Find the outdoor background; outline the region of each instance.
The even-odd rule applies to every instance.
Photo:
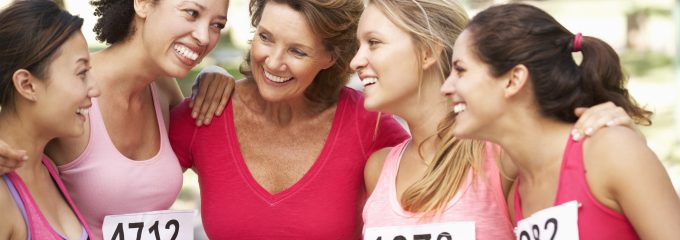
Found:
[[[512,2],[523,2],[533,4],[549,12],[572,32],[581,32],[585,35],[601,38],[615,48],[620,55],[625,69],[630,77],[628,87],[635,98],[649,109],[655,112],[652,126],[641,128],[647,137],[648,143],[668,169],[677,192],[680,192],[680,99],[677,95],[680,91],[680,28],[680,0],[555,0],[533,1],[483,0],[461,0],[471,16],[492,4]],[[208,57],[185,78],[178,80],[186,96],[196,74],[204,65],[213,64],[223,66],[236,76],[240,76],[237,69],[252,33],[249,20],[246,0],[231,0],[228,16],[228,28],[224,30],[219,44]],[[85,18],[83,30],[93,52],[106,46],[96,41],[92,29],[96,21],[92,9],[86,0],[58,0],[71,12]],[[185,173],[184,187],[173,209],[200,209],[199,196],[196,175],[190,170]],[[196,220],[196,239],[205,239],[199,220]],[[10,2],[10,0],[0,0],[0,8]],[[350,86],[361,88],[355,78]],[[612,148],[615,149],[616,143],[612,142]]]

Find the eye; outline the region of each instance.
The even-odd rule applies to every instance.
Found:
[[[458,74],[456,75],[460,76],[467,70],[463,68],[458,66],[454,66],[454,71]]]
[[[373,47],[381,43],[382,42],[376,39],[371,39],[369,40],[368,41],[368,45],[372,47]]]
[[[306,53],[299,49],[295,48],[294,48],[290,50],[295,56],[300,57],[306,57],[307,55]]]
[[[191,9],[185,9],[184,11],[189,17],[193,18],[197,18],[199,16],[199,12],[195,10]]]
[[[79,78],[84,79],[86,79],[88,73],[91,68],[89,67],[81,71],[77,74]]]
[[[224,29],[226,25],[223,23],[216,23],[212,24],[212,27],[216,29],[220,30]]]
[[[268,38],[267,34],[263,33],[259,33],[258,36],[259,39],[264,42],[268,42],[269,40],[269,36]]]

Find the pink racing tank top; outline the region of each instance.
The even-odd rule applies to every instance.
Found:
[[[15,172],[11,172],[3,176],[3,178],[9,189],[12,197],[17,204],[27,226],[27,239],[52,240],[63,240],[67,238],[64,235],[55,230],[49,223],[30,193],[27,187],[19,175]],[[54,182],[70,207],[78,219],[82,226],[81,240],[87,239],[91,235],[83,217],[73,203],[58,174],[47,157],[44,155],[41,161],[48,171]]]
[[[597,239],[615,239],[620,240],[635,239],[639,239],[633,227],[624,215],[608,208],[597,200],[592,194],[587,183],[585,174],[586,172],[583,161],[583,141],[574,141],[570,135],[563,157],[557,192],[553,206],[556,206],[570,201],[575,200],[579,203],[577,225],[578,223],[579,237],[582,240]],[[515,219],[516,223],[523,219],[521,205],[521,197],[519,193],[519,179],[516,185],[514,200]]]
[[[363,211],[364,231],[369,228],[396,227],[412,226],[422,224],[450,222],[473,221],[475,226],[476,240],[492,240],[514,239],[513,229],[507,209],[502,190],[499,170],[494,159],[493,148],[491,144],[487,143],[483,175],[473,173],[472,168],[467,172],[466,177],[458,191],[450,201],[441,215],[434,218],[430,221],[423,222],[421,218],[422,214],[415,214],[404,210],[397,197],[396,188],[396,178],[403,152],[410,140],[393,147],[386,158],[377,184],[372,194],[368,199]]]

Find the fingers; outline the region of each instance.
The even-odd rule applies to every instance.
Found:
[[[576,109],[574,113],[580,116],[572,131],[572,138],[577,141],[584,137],[592,136],[598,130],[604,127],[619,125],[634,128],[633,120],[628,116],[623,108],[617,106],[610,102],[601,104],[585,109]]]
[[[199,115],[200,111],[205,103],[206,97],[208,91],[212,81],[211,81],[214,75],[202,73],[197,76],[197,81],[196,79],[197,85],[193,87],[196,88],[196,94],[192,95],[192,118],[196,119]]]
[[[220,116],[222,113],[225,107],[233,92],[235,86],[235,82],[233,78],[230,79],[232,80],[227,81],[227,84],[224,91],[223,91],[221,100],[220,101],[219,105],[216,112],[215,113],[216,116]]]
[[[28,157],[25,151],[21,150],[15,150],[5,143],[0,141],[0,175],[10,172],[22,166],[27,159],[28,161]]]
[[[199,111],[198,116],[200,116],[196,120],[196,126],[200,126],[203,124],[209,124],[213,118],[214,112],[218,105],[220,100],[215,96],[218,96],[217,91],[224,88],[219,87],[220,82],[216,81],[211,81],[210,83],[206,82],[203,84],[208,85],[218,85],[216,86],[210,86],[206,93],[205,99]]]

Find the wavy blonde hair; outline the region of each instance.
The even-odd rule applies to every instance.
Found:
[[[484,143],[480,141],[468,140],[462,140],[454,137],[451,128],[455,121],[455,117],[451,114],[441,121],[437,129],[436,140],[438,149],[424,176],[406,189],[401,199],[401,205],[407,211],[417,213],[424,213],[424,216],[433,216],[442,212],[458,190],[465,179],[470,168],[475,169],[474,173],[481,171],[481,161],[484,151]],[[450,73],[452,67],[451,60],[453,52],[452,46],[458,36],[467,24],[469,19],[464,9],[454,0],[369,0],[368,4],[376,7],[395,25],[410,35],[416,49],[424,49],[424,51],[417,51],[419,65],[422,65],[423,54],[427,51],[431,53],[440,53],[435,68],[431,70],[439,79],[441,84]],[[425,72],[419,68],[418,79],[421,87]]]

